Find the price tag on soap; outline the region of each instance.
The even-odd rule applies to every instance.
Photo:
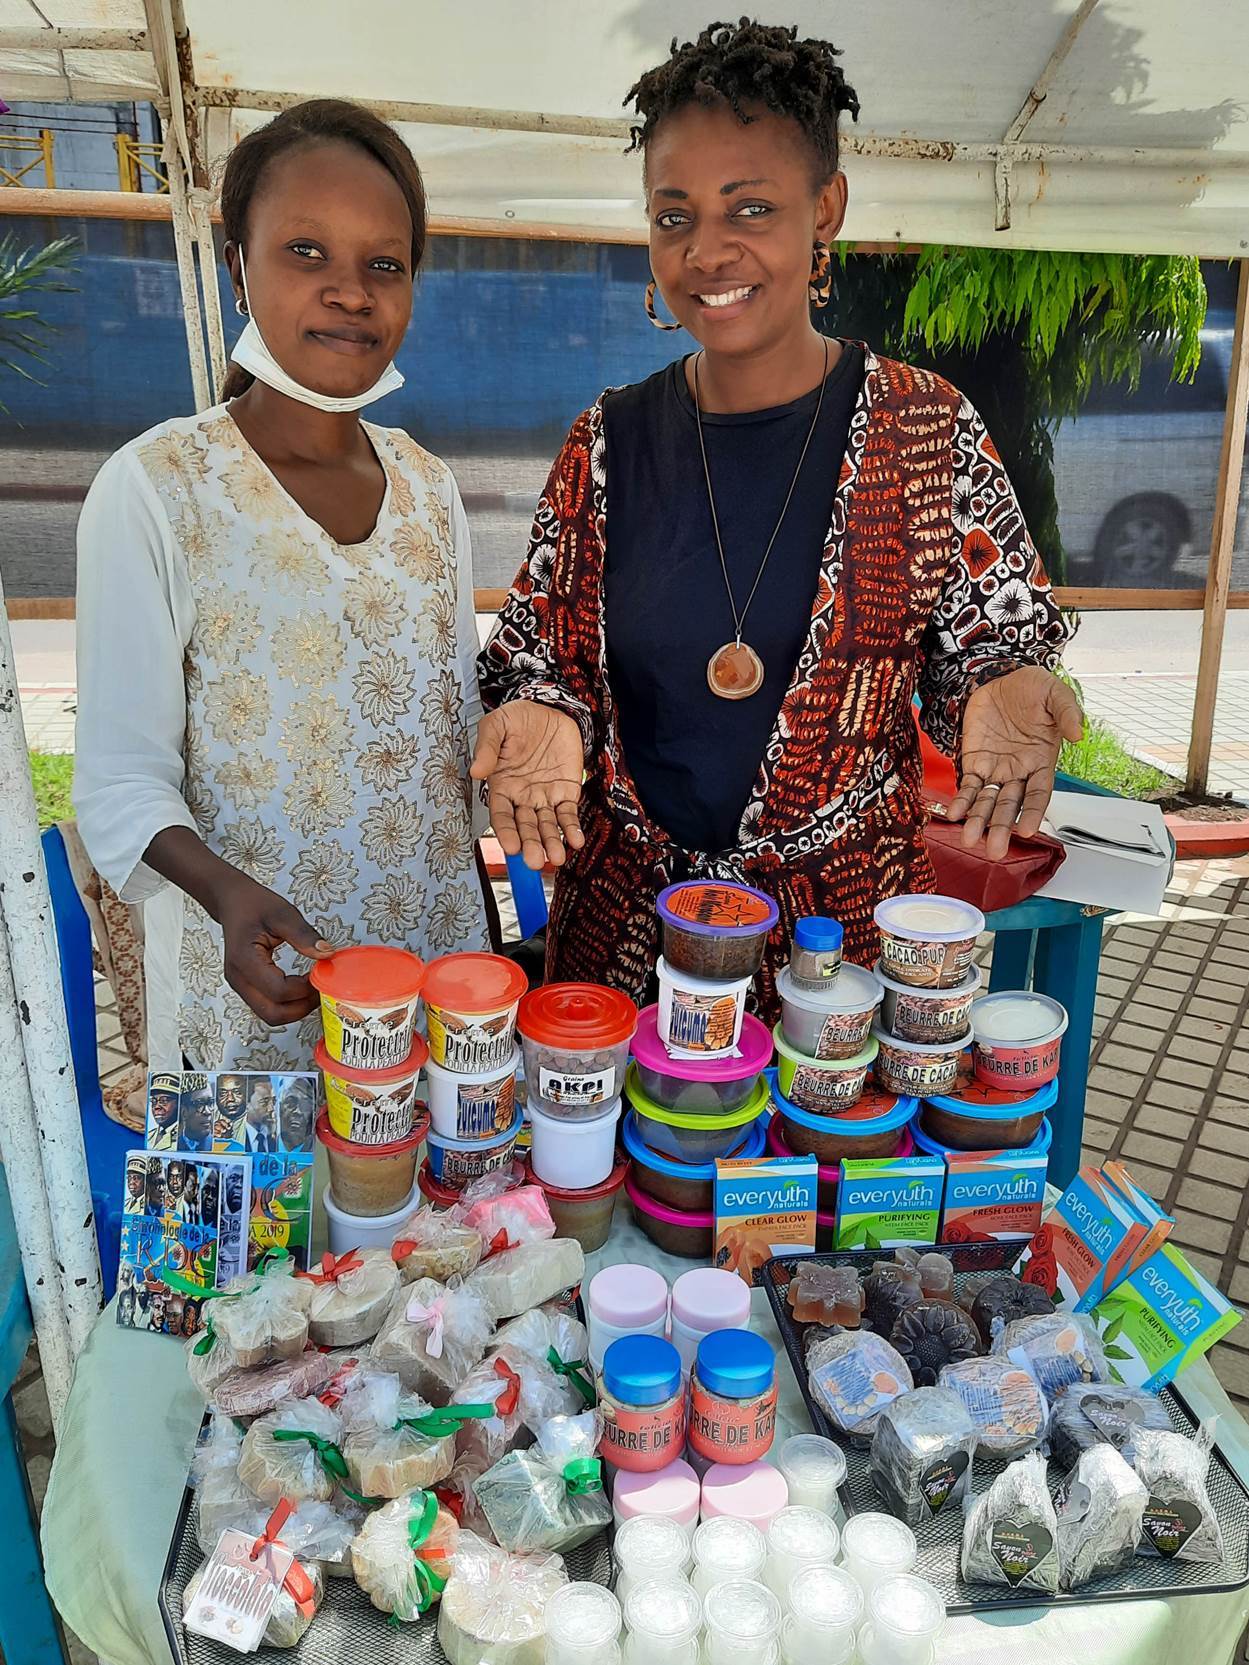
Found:
[[[224,1531],[204,1568],[201,1580],[184,1620],[186,1630],[210,1638],[244,1654],[257,1650],[273,1608],[294,1559],[293,1553],[282,1545],[235,1530]]]

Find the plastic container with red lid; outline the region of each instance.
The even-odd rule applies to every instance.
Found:
[[[412,1192],[418,1152],[429,1128],[428,1117],[422,1113],[406,1137],[385,1145],[368,1145],[346,1140],[332,1130],[324,1108],[317,1119],[316,1136],[327,1152],[333,1194],[342,1211],[348,1215],[369,1217],[387,1214],[400,1207]]]
[[[330,958],[312,964],[309,979],[319,993],[326,1048],[333,1061],[364,1071],[387,1070],[405,1062],[412,1049],[416,1013],[426,977],[426,965],[417,955],[395,947],[363,944],[337,950]]]
[[[504,957],[486,953],[463,953],[443,957],[429,966],[423,988],[430,1053],[434,1063],[453,1072],[475,1073],[506,1064],[514,1049],[517,1008],[529,985],[522,969]]]
[[[341,1138],[355,1143],[381,1145],[402,1140],[411,1130],[416,1115],[418,1077],[428,1058],[426,1043],[421,1035],[414,1033],[408,1058],[388,1070],[362,1071],[334,1061],[323,1041],[314,1048],[314,1061],[324,1077],[326,1106],[331,1130]]]
[[[772,1061],[773,1043],[771,1031],[758,1019],[748,1014],[744,1018],[735,1056],[712,1058],[672,1057],[659,1036],[658,1009],[654,1004],[641,1011],[633,1046],[638,1082],[647,1098],[662,1108],[687,1114],[717,1116],[731,1113],[743,1107],[755,1093],[760,1075]]]
[[[550,1212],[556,1226],[556,1237],[577,1239],[586,1255],[601,1248],[609,1236],[617,1197],[629,1170],[628,1160],[622,1160],[617,1163],[609,1177],[599,1185],[580,1190],[569,1190],[552,1186],[539,1179],[535,1180],[545,1194]]]
[[[544,986],[523,996],[518,1015],[528,1100],[549,1116],[570,1120],[593,1118],[621,1096],[631,1043],[638,1024],[637,1006],[624,993],[594,984],[561,983]]]

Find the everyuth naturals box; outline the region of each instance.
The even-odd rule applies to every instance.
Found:
[[[914,1243],[934,1244],[937,1240],[946,1165],[938,1156],[843,1160],[838,1187],[834,1247],[875,1249]]]
[[[1046,1185],[1047,1155],[1006,1150],[982,1152],[947,1152],[945,1190],[941,1235],[942,1243],[1029,1241],[1040,1226]]]
[[[714,1266],[735,1272],[752,1287],[757,1281],[757,1271],[771,1256],[814,1252],[818,1185],[818,1164],[814,1156],[749,1160],[724,1159],[716,1161]]]
[[[1092,1311],[1114,1380],[1157,1392],[1231,1330],[1242,1317],[1171,1244],[1165,1244],[1131,1272]]]
[[[1089,1312],[1129,1270],[1151,1229],[1117,1188],[1096,1167],[1081,1168],[1012,1269],[1027,1282],[1041,1286],[1058,1304]]]

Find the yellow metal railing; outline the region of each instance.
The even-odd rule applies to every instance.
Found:
[[[142,180],[144,173],[156,182],[156,192],[168,193],[168,181],[164,172],[154,164],[162,159],[161,145],[141,142],[124,133],[118,133],[115,138],[118,161],[119,189],[125,192],[140,192],[143,188]]]
[[[26,175],[42,165],[44,172],[44,184],[46,188],[55,188],[55,173],[53,156],[54,132],[46,128],[35,134],[0,131],[0,150],[33,153],[32,160],[12,171],[0,164],[0,187],[23,187]]]

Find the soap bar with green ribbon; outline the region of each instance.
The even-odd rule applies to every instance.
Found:
[[[574,1416],[556,1416],[542,1426],[533,1449],[508,1452],[475,1483],[476,1498],[498,1543],[509,1552],[527,1554],[542,1551],[565,1551],[585,1542],[611,1522],[611,1509],[602,1487],[601,1467],[597,1454],[602,1425],[597,1411]]]
[[[353,1561],[356,1581],[378,1610],[387,1614],[396,1622],[414,1622],[439,1601],[450,1575],[460,1530],[453,1516],[432,1493],[419,1490],[387,1503],[368,1516],[353,1544]]]
[[[328,1501],[337,1486],[348,1480],[349,1472],[341,1446],[343,1429],[340,1417],[314,1397],[287,1403],[253,1423],[244,1438],[239,1463],[239,1477],[260,1500],[274,1506],[284,1498],[296,1503],[305,1500]]]
[[[414,1394],[404,1392],[398,1377],[390,1373],[362,1370],[352,1379],[342,1399],[341,1414],[346,1432],[343,1447],[354,1489],[373,1498],[395,1499],[418,1488],[431,1489],[449,1476],[456,1460],[456,1434],[467,1422],[491,1416],[493,1408],[487,1404],[434,1408]]]

